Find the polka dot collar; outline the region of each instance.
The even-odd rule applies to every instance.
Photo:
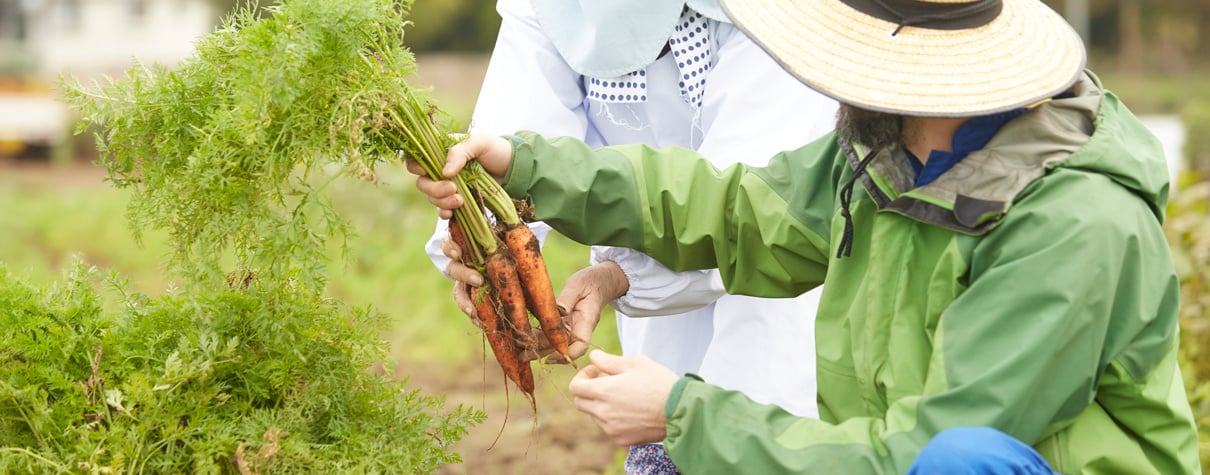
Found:
[[[679,75],[678,86],[682,98],[694,109],[700,109],[704,92],[705,78],[711,68],[712,58],[712,49],[705,17],[693,10],[687,8],[679,19],[669,40],[669,47],[677,66]],[[607,103],[641,103],[647,101],[647,76],[644,68],[619,77],[613,78],[591,78],[587,87],[588,97],[594,100]]]

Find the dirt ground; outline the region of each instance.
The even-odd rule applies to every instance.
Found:
[[[507,399],[504,394],[504,378],[493,360],[489,360],[485,365],[456,368],[431,365],[421,368],[401,366],[400,373],[408,373],[411,386],[445,393],[448,407],[464,404],[485,409],[489,416],[484,423],[472,429],[453,449],[463,457],[463,463],[448,466],[437,472],[442,475],[465,474],[530,474],[534,475],[619,473],[621,451],[607,439],[590,418],[577,411],[566,388],[575,370],[559,366],[534,364],[537,392],[537,418],[522,395],[511,388]]]

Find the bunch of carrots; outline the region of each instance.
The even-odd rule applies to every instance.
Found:
[[[568,350],[570,337],[555,299],[552,283],[540,251],[539,241],[522,219],[514,202],[499,184],[476,162],[471,162],[453,180],[459,193],[466,200],[464,206],[456,210],[449,224],[450,239],[460,248],[463,264],[482,272],[488,285],[473,289],[470,297],[487,340],[506,377],[517,385],[534,404],[534,375],[525,354],[539,351],[540,347],[532,336],[530,314],[536,318],[543,333],[556,353],[566,361],[573,362]],[[443,149],[427,147],[414,158],[434,181],[445,179],[441,172],[445,162]],[[417,108],[399,107],[407,124],[401,130],[424,130],[431,127]],[[412,143],[434,143],[438,141],[413,137]],[[495,217],[495,227],[489,222],[487,211]]]

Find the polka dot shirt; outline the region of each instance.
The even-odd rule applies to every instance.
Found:
[[[669,49],[677,64],[679,75],[678,88],[683,99],[694,109],[700,109],[704,93],[705,79],[711,67],[712,59],[712,50],[705,18],[695,11],[686,9],[676,25],[673,33],[669,40]],[[647,101],[646,70],[638,70],[617,78],[590,78],[587,87],[587,94],[590,99],[607,103],[641,103]]]

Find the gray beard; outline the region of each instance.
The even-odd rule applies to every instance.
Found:
[[[837,115],[836,132],[840,139],[853,144],[859,144],[872,150],[880,150],[895,146],[902,146],[904,135],[904,117],[900,115],[872,111],[841,103]]]

